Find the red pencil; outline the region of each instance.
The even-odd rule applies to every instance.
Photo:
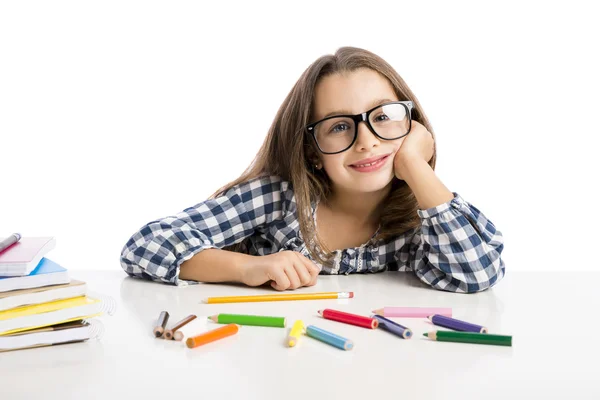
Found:
[[[379,323],[377,319],[353,314],[331,309],[318,310],[320,315],[327,319],[354,325],[364,327],[369,329],[373,329],[377,328]]]

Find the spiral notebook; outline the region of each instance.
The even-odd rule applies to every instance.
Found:
[[[97,330],[89,322],[80,320],[70,322],[8,335],[0,336],[0,352],[47,346],[79,342],[87,340],[93,337],[97,334]]]
[[[3,311],[0,311],[0,336],[27,330],[83,319],[87,319],[100,315],[104,308],[101,300],[85,296],[32,305]]]
[[[87,286],[85,282],[75,280],[71,280],[68,284],[48,286],[36,288],[17,290],[6,292],[0,292],[0,311],[2,311],[34,304],[45,303],[57,300],[84,296],[87,292]]]

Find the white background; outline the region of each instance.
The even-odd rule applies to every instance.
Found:
[[[393,65],[414,92],[431,121],[438,140],[438,174],[446,185],[482,210],[505,236],[504,256],[508,270],[599,270],[596,246],[598,218],[596,188],[598,137],[599,80],[598,39],[600,31],[592,2],[498,2],[494,5],[477,2],[420,2],[413,1],[380,2],[237,2],[75,1],[1,2],[0,10],[0,237],[16,231],[28,236],[51,235],[58,239],[51,258],[70,269],[119,269],[119,253],[130,235],[147,221],[173,214],[201,201],[219,187],[237,177],[253,159],[283,99],[308,65],[320,56],[347,45],[370,49]]]

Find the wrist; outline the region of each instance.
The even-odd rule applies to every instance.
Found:
[[[233,264],[232,271],[235,277],[235,282],[246,284],[247,280],[246,278],[248,273],[255,267],[257,256],[253,256],[246,254],[241,253],[237,253],[236,261]]]
[[[408,153],[404,154],[399,154],[398,161],[395,167],[395,170],[397,177],[406,181],[414,170],[417,169],[423,168],[424,166],[429,167],[429,165],[420,155],[412,153]]]

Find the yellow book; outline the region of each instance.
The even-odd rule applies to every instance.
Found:
[[[91,318],[101,314],[102,310],[102,303],[100,300],[84,296],[77,297],[20,307],[0,312],[0,336],[18,332],[82,319]]]

